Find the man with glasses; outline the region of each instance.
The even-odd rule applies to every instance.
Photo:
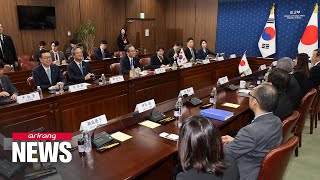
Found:
[[[225,153],[227,153],[236,159],[239,168],[240,176],[240,180],[250,180],[257,179],[259,173],[260,167],[261,162],[265,155],[272,149],[276,147],[281,144],[282,140],[282,124],[280,119],[272,113],[277,103],[278,97],[278,92],[271,84],[267,84],[260,85],[250,92],[249,101],[249,105],[250,109],[255,113],[255,117],[250,124],[242,128],[234,138],[227,136],[222,136],[222,140],[225,145],[224,146]]]
[[[135,47],[131,44],[129,44],[125,46],[126,56],[122,57],[120,61],[120,75],[127,74],[129,74],[131,69],[137,68],[141,68],[141,66],[139,62],[139,58],[137,57],[136,56],[136,51]]]
[[[50,51],[43,49],[40,52],[39,61],[40,59],[41,64],[32,70],[32,75],[36,86],[40,86],[42,90],[59,90],[59,86],[56,84],[59,82],[65,82],[64,78],[58,66],[52,63],[52,57],[50,53]]]

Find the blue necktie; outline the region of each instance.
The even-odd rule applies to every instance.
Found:
[[[133,60],[134,59],[130,58],[130,69],[131,69],[135,68],[133,66]]]
[[[80,70],[83,76],[83,70],[82,63],[80,63],[79,66]]]
[[[52,85],[51,72],[51,70],[49,69],[47,69],[46,72],[51,85]]]

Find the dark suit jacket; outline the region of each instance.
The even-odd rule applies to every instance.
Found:
[[[302,92],[298,82],[295,77],[291,74],[290,75],[289,85],[287,91],[287,95],[289,96],[293,109],[295,110],[299,108],[300,102],[302,98]]]
[[[103,58],[102,53],[100,48],[96,48],[94,54],[95,60],[102,60]],[[104,49],[105,58],[111,58],[112,56],[112,54],[106,49]]]
[[[310,69],[310,78],[309,78],[313,83],[313,87],[315,88],[319,87],[320,83],[320,63],[318,63],[318,64]]]
[[[18,94],[18,90],[15,88],[7,75],[2,75],[0,78],[1,79],[1,83],[3,90],[4,91],[8,92],[10,95],[17,94]]]
[[[64,78],[58,66],[54,64],[51,64],[50,66],[51,74],[51,78],[52,84],[50,84],[50,82],[46,72],[45,71],[44,67],[41,65],[38,66],[32,70],[32,74],[35,84],[35,86],[40,86],[42,90],[48,90],[48,88],[52,86],[57,84],[57,82],[65,82]]]
[[[166,56],[163,56],[163,59],[161,63],[160,60],[156,54],[152,56],[150,61],[150,65],[152,69],[156,69],[161,67],[159,66],[163,65],[161,64],[166,65],[170,63],[168,59],[167,60]]]
[[[185,55],[189,62],[191,60],[192,56],[191,52],[188,47],[184,49],[184,51]],[[195,58],[194,61],[196,58],[196,52],[194,48],[192,48],[194,53]]]
[[[39,49],[35,52],[34,59],[39,65],[41,63],[39,57],[40,59],[40,50]]]
[[[58,51],[59,61],[60,59],[60,65],[64,59],[65,61],[66,59],[66,58],[63,52],[62,51]],[[53,61],[55,61],[54,52],[52,51],[50,51],[51,56]]]
[[[129,42],[128,37],[124,37],[127,39],[127,43],[125,44],[121,35],[119,35],[117,39],[119,50],[120,51],[124,51],[125,46],[128,44],[129,44]]]
[[[129,74],[131,69],[130,64],[130,62],[128,56],[126,55],[127,56],[123,56],[120,60],[120,75],[127,74]],[[139,59],[140,58],[136,57],[134,58],[133,59],[133,63],[135,68],[139,67],[140,68],[141,68],[141,64],[139,63]]]
[[[175,59],[173,57],[175,53],[174,49],[173,48],[169,50],[166,54],[167,55],[165,55],[168,60],[169,60],[170,64],[173,64]]]
[[[229,165],[229,167],[225,170],[223,175],[222,177],[218,177],[213,174],[200,172],[193,168],[189,169],[185,172],[181,172],[176,176],[176,180],[238,180],[239,178],[239,172],[235,159],[230,156],[231,155],[226,154],[225,159],[225,163]]]
[[[224,146],[225,153],[230,155],[236,159],[240,174],[240,180],[256,180],[258,176],[260,169],[260,165],[262,160],[267,153],[272,149],[276,147],[281,144],[282,140],[282,123],[280,119],[272,113],[270,113],[258,117],[250,124],[242,128],[235,137],[235,139]]]
[[[302,93],[303,97],[310,89],[314,88],[312,87],[314,86],[312,81],[308,79],[307,75],[302,71],[298,71],[293,74],[297,81],[300,86]]]
[[[4,35],[3,33],[3,43],[4,41],[3,47],[4,57],[2,59],[5,64],[9,64],[14,65],[17,61],[17,59],[18,61],[17,56],[14,44],[10,36]]]
[[[284,92],[285,93],[279,93],[278,98],[278,100],[276,108],[274,111],[274,115],[275,115],[281,119],[282,121],[291,115],[293,111],[292,105],[290,99],[288,95]]]
[[[212,52],[210,49],[206,48],[206,52],[204,52],[202,48],[198,50],[197,58],[200,59],[204,59],[208,56],[207,55],[211,54],[209,55],[216,55],[216,53]]]
[[[74,83],[81,83],[85,82],[85,77],[88,73],[92,73],[92,70],[90,66],[89,67],[89,63],[82,61],[83,73],[83,75],[81,72],[79,68],[79,67],[75,61],[73,61],[69,63],[67,67],[68,81]]]

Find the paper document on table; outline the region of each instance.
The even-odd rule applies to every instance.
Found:
[[[153,129],[162,125],[159,124],[148,120],[145,121],[138,124],[151,128],[152,129]]]
[[[119,131],[120,132],[113,133],[111,136],[115,139],[120,141],[123,142],[133,137],[131,136],[126,134]]]
[[[237,104],[229,103],[225,103],[221,105],[224,106],[233,108],[237,108],[241,105]]]

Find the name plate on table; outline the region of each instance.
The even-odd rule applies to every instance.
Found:
[[[40,97],[39,92],[33,92],[28,94],[17,96],[17,103],[20,104],[34,101],[39,100],[40,100]]]
[[[277,61],[273,61],[272,64],[272,66],[277,66]]]
[[[228,78],[229,77],[225,76],[218,79],[218,84],[222,85],[229,82],[228,79]]]
[[[231,53],[230,58],[236,58],[236,54],[232,54]]]
[[[264,64],[260,66],[259,69],[260,70],[266,70],[266,68],[267,68],[265,64]]]
[[[188,68],[192,67],[192,63],[190,61],[189,63],[185,63],[183,66],[184,68]]]
[[[165,73],[166,72],[165,68],[158,68],[154,70],[154,74],[158,74]]]
[[[71,92],[75,92],[87,89],[87,85],[84,83],[79,83],[81,84],[71,85],[69,86],[69,90],[67,91]]]
[[[104,124],[107,124],[107,119],[105,114],[104,114],[88,120],[86,121],[81,122],[80,127],[80,131],[90,131],[95,129],[95,128]]]
[[[208,59],[206,59],[201,62],[204,64],[209,64],[210,62],[210,60]]]
[[[154,99],[153,99],[137,104],[135,108],[135,111],[138,111],[140,113],[147,111],[154,108],[156,106],[155,103]]]
[[[184,89],[180,91],[179,96],[182,96],[186,94],[186,95],[190,96],[195,93],[194,92],[194,91],[193,87],[189,87],[191,88]]]
[[[244,76],[247,76],[252,74],[252,70],[251,69],[247,69],[249,70],[244,71]]]
[[[110,85],[111,84],[121,82],[125,81],[124,80],[124,79],[123,75],[117,75],[119,76],[114,76],[109,78]]]
[[[217,57],[217,61],[223,61],[224,59],[223,55],[222,57]]]

